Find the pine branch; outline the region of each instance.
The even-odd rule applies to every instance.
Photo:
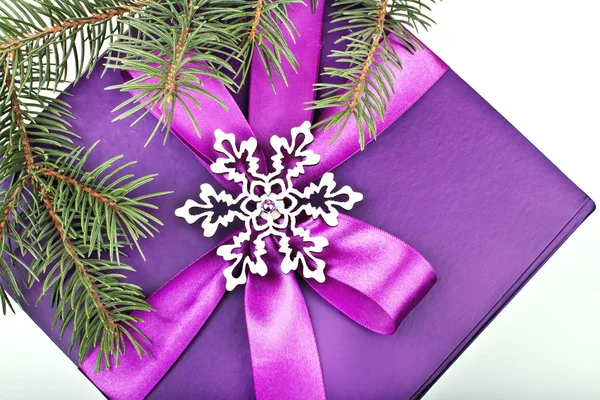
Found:
[[[237,73],[241,75],[241,83],[245,82],[248,74],[253,56],[259,56],[272,83],[275,77],[279,77],[287,84],[287,79],[281,65],[285,60],[295,71],[298,63],[284,36],[284,30],[293,38],[299,34],[288,16],[287,8],[294,3],[299,3],[298,7],[303,5],[303,0],[253,0],[249,1],[237,0],[210,0],[204,15],[213,20],[217,20],[228,26],[232,35],[238,38],[238,57],[241,62],[241,66]]]
[[[70,240],[63,229],[62,224],[58,216],[48,193],[43,193],[42,198],[43,203],[63,245],[65,252],[70,259],[86,288],[86,294],[91,297],[103,321],[107,326],[107,330],[114,335],[117,331],[117,327],[106,304],[102,300],[99,295],[95,284],[92,282],[86,269],[81,262],[77,253],[72,245]]]
[[[61,101],[39,95],[32,91],[16,72],[21,71],[5,56],[0,69],[1,93],[0,142],[3,153],[0,169],[0,183],[9,185],[1,194],[0,223],[0,297],[4,311],[11,306],[7,296],[9,292],[17,302],[25,300],[20,287],[30,286],[42,278],[42,296],[51,291],[51,303],[56,307],[55,324],[61,321],[61,337],[70,324],[74,327],[70,347],[78,345],[80,361],[93,348],[99,345],[97,368],[110,366],[112,360],[117,364],[126,340],[131,341],[141,357],[144,348],[131,335],[136,329],[132,323],[139,320],[128,315],[132,311],[150,311],[140,287],[124,282],[122,271],[134,271],[120,260],[126,247],[139,249],[139,239],[154,235],[161,222],[145,210],[157,208],[145,200],[165,193],[132,196],[135,192],[153,179],[153,174],[136,179],[124,172],[132,163],[114,167],[120,157],[115,157],[88,171],[83,170],[94,145],[88,151],[72,145],[72,137],[76,137],[65,118],[70,116],[67,105]],[[31,108],[46,110],[41,115],[34,115]]]
[[[138,8],[142,6],[142,2],[133,2],[113,9],[109,9],[104,12],[98,13],[92,12],[90,18],[74,19],[69,19],[55,24],[51,26],[41,27],[0,43],[0,52],[12,52],[25,46],[33,42],[44,41],[56,35],[68,30],[78,29],[86,25],[98,24],[117,16],[121,16],[127,13],[130,13],[133,8]],[[14,5],[24,5],[21,1]],[[32,4],[33,8],[38,5]],[[25,12],[27,12],[27,8],[24,8]],[[43,10],[41,7],[38,11]],[[41,3],[42,7],[45,3]]]
[[[55,229],[56,238],[48,237],[46,241],[48,247],[62,246],[62,251],[57,252],[56,273],[48,273],[42,294],[54,284],[53,305],[57,307],[55,322],[62,320],[61,334],[64,334],[66,328],[73,318],[74,328],[71,340],[70,349],[79,341],[79,364],[88,352],[99,344],[100,348],[97,367],[109,367],[111,355],[117,364],[123,348],[123,336],[127,328],[132,328],[131,322],[140,320],[127,315],[128,310],[152,310],[145,301],[140,288],[118,281],[112,271],[125,268],[123,266],[99,259],[99,265],[82,258],[83,250],[77,248],[66,233],[54,207],[51,197],[45,192],[42,196],[44,205]],[[135,347],[141,352],[141,346],[135,339],[130,338]],[[96,309],[96,314],[89,314],[89,308]],[[86,318],[77,318],[77,314],[86,315]],[[112,274],[104,274],[103,269],[108,270]],[[69,273],[74,268],[75,276]]]
[[[334,50],[331,55],[343,66],[326,68],[323,74],[332,78],[333,83],[320,83],[315,85],[316,90],[321,91],[321,97],[312,103],[311,109],[341,108],[339,112],[321,121],[318,125],[323,125],[325,129],[335,128],[336,132],[332,139],[332,143],[351,119],[355,119],[359,135],[359,144],[364,148],[366,135],[375,138],[377,120],[384,120],[388,103],[395,90],[402,90],[393,86],[394,77],[402,70],[402,61],[391,45],[391,41],[396,41],[413,53],[421,48],[420,41],[406,28],[411,28],[417,31],[421,28],[427,29],[433,24],[433,20],[425,14],[431,10],[428,4],[433,4],[436,0],[367,0],[359,2],[355,0],[336,0],[333,5],[332,20],[336,25],[331,32],[345,32],[336,43],[345,43],[344,50]]]
[[[283,59],[296,71],[298,62],[283,35],[282,25],[292,37],[299,35],[287,14],[287,5],[294,3],[302,3],[301,0],[272,1],[262,0],[255,0],[254,14],[250,22],[250,30],[247,39],[243,41],[241,46],[245,61],[242,69],[243,81],[249,72],[250,62],[253,55],[257,54],[261,59],[269,77],[273,83],[273,76],[280,77],[287,86],[287,78],[281,66]]]
[[[122,35],[112,45],[107,67],[127,71],[137,71],[139,76],[123,84],[111,88],[136,94],[113,111],[125,110],[115,120],[127,118],[138,112],[142,112],[134,124],[154,108],[161,108],[162,115],[149,139],[150,141],[161,127],[165,130],[165,141],[170,130],[175,104],[179,104],[186,112],[196,131],[200,135],[194,111],[201,108],[199,102],[190,95],[193,91],[225,107],[221,100],[202,88],[204,79],[210,77],[218,80],[226,87],[235,92],[246,79],[253,54],[261,58],[270,78],[278,76],[286,80],[281,64],[284,60],[295,68],[297,62],[284,36],[284,28],[293,36],[297,34],[287,15],[287,6],[301,0],[163,0],[144,7],[134,17],[123,17],[121,21],[132,28],[127,35]]]
[[[121,20],[131,28],[127,35],[118,36],[119,40],[110,47],[111,52],[107,58],[107,68],[140,72],[140,76],[122,84],[109,88],[137,94],[114,109],[115,112],[126,108],[115,120],[127,118],[139,111],[144,111],[134,124],[149,112],[151,108],[161,108],[163,116],[158,122],[155,129],[150,136],[149,141],[161,127],[166,130],[165,141],[168,135],[173,116],[175,104],[179,104],[185,109],[197,132],[199,131],[192,111],[183,100],[191,101],[195,108],[200,108],[200,104],[192,97],[190,93],[198,93],[224,106],[220,100],[201,87],[203,78],[215,78],[227,87],[234,90],[236,85],[230,76],[234,71],[226,58],[237,50],[235,37],[231,36],[229,28],[221,23],[208,21],[203,16],[206,0],[164,0],[142,8],[135,17],[125,17]]]
[[[254,15],[251,21],[251,26],[249,34],[250,40],[251,42],[256,43],[256,39],[258,32],[258,27],[261,20],[263,5],[264,7],[264,0],[257,0],[255,8]]]
[[[35,3],[27,0],[0,0],[0,54],[8,55],[18,67],[24,80],[31,74],[34,67],[43,72],[37,79],[30,78],[36,89],[51,88],[67,78],[69,64],[74,64],[75,73],[73,78],[75,82],[82,76],[91,71],[99,59],[104,44],[113,40],[113,35],[122,32],[124,28],[117,17],[129,14],[144,6],[148,0],[37,0]]]

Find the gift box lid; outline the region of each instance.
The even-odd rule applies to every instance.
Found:
[[[305,285],[302,286],[315,331],[327,394],[329,399],[360,399],[419,398],[594,209],[594,203],[451,69],[423,97],[362,152],[335,169],[337,181],[363,193],[365,199],[349,214],[405,240],[429,260],[439,277],[435,286],[392,336],[382,336],[366,330],[337,311]],[[128,260],[138,271],[129,277],[149,295],[224,237],[205,238],[198,227],[185,224],[172,213],[206,181],[218,185],[188,149],[172,136],[164,147],[159,139],[144,148],[144,144],[156,121],[149,115],[132,128],[129,121],[111,122],[111,110],[129,95],[103,89],[121,81],[119,74],[110,71],[101,80],[99,67],[88,80],[83,80],[71,90],[73,97],[67,99],[77,119],[72,126],[86,145],[101,140],[89,162],[97,163],[117,154],[125,154],[125,161],[138,160],[135,170],[138,175],[155,172],[160,174],[147,190],[174,190],[173,194],[160,199],[157,215],[165,224],[160,235],[142,243],[148,262],[133,254]],[[198,335],[149,398],[253,398],[254,392],[243,305],[243,288],[239,288],[225,297]],[[57,331],[51,329],[53,313],[47,301],[36,307],[26,307],[26,312],[66,352],[69,339],[59,340]],[[238,96],[241,107],[245,107],[245,93]],[[37,287],[28,294],[34,299],[41,289]]]

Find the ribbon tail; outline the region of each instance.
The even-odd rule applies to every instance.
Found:
[[[360,325],[380,334],[393,334],[401,322],[427,294],[434,284],[437,278],[433,269],[423,256],[403,241],[385,232],[362,221],[340,214],[338,219],[339,224],[334,230],[320,220],[311,220],[302,224],[303,228],[310,230],[311,235],[327,237],[329,244],[320,255],[327,263],[325,269],[325,283],[319,283],[311,279],[306,279],[312,288],[336,308]]]
[[[282,274],[278,264],[271,264],[272,266],[265,277],[250,275],[245,290],[245,309],[256,396],[258,400],[278,400],[285,399],[320,400],[326,398],[319,356],[312,326],[304,298],[294,274]],[[277,252],[274,248],[270,253]]]
[[[310,4],[292,3],[287,6],[289,18],[298,32],[292,36],[285,26],[280,25],[286,41],[298,61],[298,65],[294,68],[285,59],[281,66],[287,80],[287,84],[280,78],[273,75],[273,86],[260,57],[256,54],[251,62],[248,118],[250,125],[263,149],[270,149],[269,140],[272,135],[283,137],[289,137],[291,128],[300,126],[304,121],[312,121],[314,111],[308,109],[308,103],[314,100],[315,94],[313,86],[318,79],[322,37],[325,1],[319,1],[313,12]]]
[[[403,63],[402,71],[396,71],[393,80],[393,93],[387,105],[387,109],[383,120],[377,117],[376,130],[376,135],[380,135],[394,122],[399,118],[429,90],[445,73],[450,68],[430,50],[426,47],[415,53],[411,53],[401,44],[390,38],[392,50],[398,54]],[[334,142],[330,142],[339,129],[337,125],[325,131],[322,126],[314,133],[315,139],[308,148],[321,156],[320,163],[308,169],[306,174],[302,175],[296,180],[296,184],[300,187],[316,180],[325,173],[333,169],[361,150],[358,135],[358,128],[354,118],[350,118]],[[342,107],[327,108],[320,116],[316,124],[342,111]],[[365,143],[370,143],[374,138],[366,136]],[[378,74],[373,69],[371,73]]]
[[[225,292],[225,279],[222,272],[224,268],[222,257],[216,255],[216,247],[182,271],[152,295],[148,300],[155,312],[133,313],[144,321],[136,325],[149,339],[150,343],[145,342],[142,338],[136,337],[152,358],[139,358],[132,344],[126,341],[125,354],[119,357],[120,365],[99,373],[95,372],[97,349],[86,358],[80,367],[83,373],[110,399],[135,400],[145,398],[158,383],[184,351],[212,313]]]

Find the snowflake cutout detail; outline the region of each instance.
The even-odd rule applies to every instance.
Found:
[[[310,231],[300,226],[299,221],[302,217],[317,219],[321,218],[328,226],[335,227],[338,223],[339,208],[349,210],[364,197],[347,186],[337,189],[333,173],[325,173],[317,183],[312,183],[301,190],[294,188],[294,179],[305,173],[305,168],[319,164],[320,156],[307,148],[314,138],[310,130],[311,125],[308,121],[291,130],[291,140],[276,136],[271,137],[270,142],[274,154],[271,158],[271,170],[266,174],[259,173],[258,143],[254,137],[242,142],[237,147],[235,134],[215,130],[215,150],[222,154],[210,167],[213,173],[223,175],[227,180],[241,185],[242,191],[235,197],[225,191],[218,192],[209,184],[202,184],[200,190],[200,202],[191,199],[175,211],[176,216],[184,218],[190,225],[202,219],[201,226],[206,237],[214,236],[220,226],[225,227],[236,220],[244,221],[244,228],[230,243],[222,245],[217,249],[217,254],[230,264],[224,271],[227,291],[246,283],[248,272],[265,276],[268,268],[263,258],[267,253],[267,239],[272,238],[278,250],[284,257],[280,267],[283,273],[299,270],[305,278],[324,283],[326,262],[318,256],[329,243],[325,237],[311,236]],[[225,211],[218,213],[217,206],[225,207]],[[194,215],[191,210],[198,210]]]

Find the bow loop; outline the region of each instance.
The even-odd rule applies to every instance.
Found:
[[[392,334],[407,315],[424,297],[436,281],[436,274],[428,262],[414,249],[399,239],[377,228],[340,213],[338,227],[332,230],[320,220],[310,220],[301,225],[315,234],[327,238],[330,244],[323,252],[322,257],[327,260],[326,277],[324,283],[315,283],[311,280],[307,280],[311,287],[340,311],[359,324],[375,332],[382,334]]]

